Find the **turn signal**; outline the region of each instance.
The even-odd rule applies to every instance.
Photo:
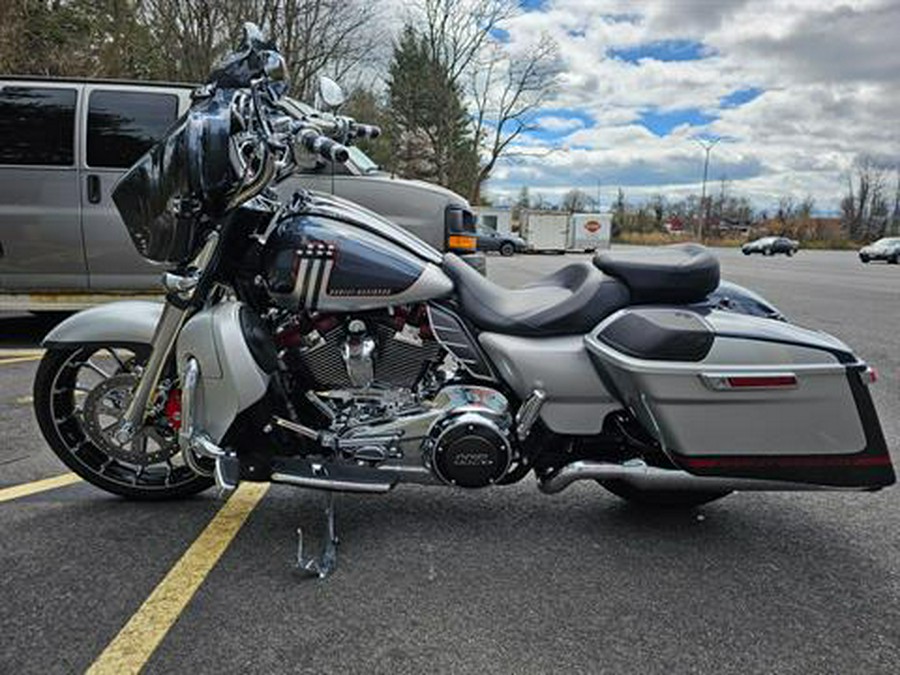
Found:
[[[471,236],[457,235],[450,235],[448,239],[448,249],[454,251],[461,251],[472,252],[476,250],[476,238]]]

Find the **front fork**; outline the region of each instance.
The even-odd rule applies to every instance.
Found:
[[[194,296],[203,274],[207,269],[218,247],[219,237],[218,232],[212,232],[191,267],[193,273],[182,275],[168,272],[163,275],[162,281],[167,293],[167,299],[152,339],[152,349],[148,362],[144,368],[137,386],[115,435],[116,441],[121,444],[129,442],[142,428],[151,407],[160,379],[176,343],[182,327],[196,305]],[[172,298],[177,298],[178,302],[173,302]]]

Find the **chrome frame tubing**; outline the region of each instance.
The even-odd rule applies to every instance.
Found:
[[[153,394],[158,386],[162,372],[176,342],[185,321],[194,308],[187,302],[180,307],[167,300],[152,339],[152,350],[137,387],[115,435],[117,442],[122,443],[128,442],[143,424],[149,408]],[[218,232],[212,232],[192,265],[196,272],[189,276],[179,276],[172,273],[166,273],[163,278],[163,283],[169,293],[174,293],[186,301],[191,299],[201,276],[211,261],[219,242]]]

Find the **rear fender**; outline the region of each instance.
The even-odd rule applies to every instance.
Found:
[[[42,346],[49,349],[59,346],[97,344],[131,344],[150,345],[163,308],[163,303],[146,301],[118,301],[86,309],[68,318],[52,329],[42,341]]]

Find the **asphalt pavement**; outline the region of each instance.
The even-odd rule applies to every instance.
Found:
[[[741,493],[689,513],[659,513],[633,509],[593,484],[579,484],[554,497],[541,494],[530,479],[504,489],[470,491],[402,486],[386,496],[339,496],[340,569],[326,582],[305,578],[293,568],[297,526],[316,529],[323,498],[311,492],[273,485],[230,542],[186,606],[172,615],[144,669],[150,673],[418,673],[422,672],[581,673],[896,673],[900,659],[900,487],[873,493]],[[146,603],[171,576],[223,505],[211,491],[191,500],[154,505],[127,502],[79,482],[0,503],[0,673],[80,673],[106,653],[123,628],[144,620]],[[799,324],[833,333],[879,370],[881,378],[872,390],[895,463],[900,457],[900,266],[861,265],[852,252],[802,252],[793,258],[745,258],[736,250],[721,250],[724,277],[760,292]],[[0,489],[66,473],[41,440],[29,406],[37,343],[53,322],[24,315],[0,316]],[[488,276],[513,287],[585,255],[490,257]]]

